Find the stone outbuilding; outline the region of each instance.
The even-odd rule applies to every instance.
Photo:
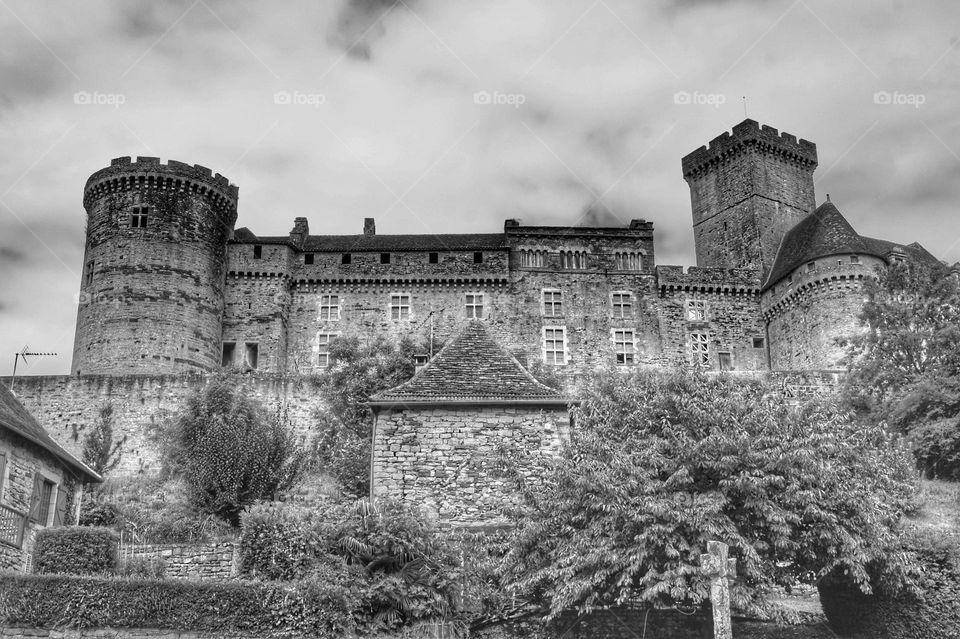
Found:
[[[442,524],[462,525],[495,524],[503,519],[503,507],[517,499],[519,483],[534,484],[541,479],[540,469],[545,456],[556,455],[570,435],[569,399],[535,379],[516,359],[493,340],[482,321],[471,321],[408,382],[373,396],[369,404],[375,414],[371,467],[371,492],[374,497],[392,496],[419,506]],[[516,464],[520,476],[503,474],[504,458]]]
[[[55,442],[48,433],[6,387],[0,387],[0,569],[22,571],[28,568],[36,532],[43,527],[76,524],[78,517],[84,484],[102,482],[101,477]]]

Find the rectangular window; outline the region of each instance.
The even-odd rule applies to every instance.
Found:
[[[765,342],[764,338],[760,337],[754,337],[753,340],[753,348],[760,349],[764,348],[764,342]]]
[[[809,262],[807,265],[807,272],[812,272],[815,270],[816,266],[816,262]]]
[[[719,363],[719,367],[720,371],[733,371],[732,358],[731,353],[727,352],[719,352],[718,355]]]
[[[254,245],[253,250],[253,258],[256,259],[261,259],[262,257],[262,245]]]
[[[635,363],[635,339],[633,330],[624,330],[614,329],[612,332],[615,356],[615,360],[617,364],[627,365]]]
[[[252,369],[258,369],[258,343],[245,343],[245,365]]]
[[[149,212],[149,207],[134,207],[131,212],[130,217],[130,228],[145,228],[147,227]]]
[[[391,320],[407,320],[410,318],[411,302],[410,294],[392,294],[390,300],[390,316]]]
[[[691,364],[695,366],[709,366],[709,354],[708,337],[705,332],[695,332],[690,334],[690,350]]]
[[[338,335],[331,333],[318,333],[318,365],[324,367],[328,366],[331,362],[330,349],[330,344]]]
[[[314,254],[312,253],[306,253],[308,254],[304,254],[304,264],[309,265],[315,264],[314,263]]]
[[[221,367],[227,367],[232,366],[234,363],[236,344],[233,342],[224,342],[222,346],[222,354]]]
[[[562,292],[558,290],[544,289],[542,293],[543,315],[549,317],[555,317],[562,316],[563,312],[562,303]]]
[[[474,252],[473,256],[473,260],[475,264],[478,264],[483,263],[483,253],[481,252]]]
[[[707,314],[706,313],[706,302],[699,300],[686,300],[686,315],[687,321],[706,321]]]
[[[439,261],[439,254],[436,252],[430,252],[428,258],[428,263],[433,264],[437,264]]]
[[[349,253],[344,253],[341,257],[341,264],[351,264],[352,260],[352,255]]]
[[[851,255],[850,258],[850,263],[853,264],[858,264],[859,262],[859,256],[855,255]]]
[[[92,285],[93,281],[95,261],[91,260],[86,263],[85,280],[85,285],[88,286]]]
[[[380,263],[383,264],[390,264],[391,262],[391,254],[389,253],[381,253],[380,256]]]
[[[41,525],[45,526],[49,520],[50,507],[53,494],[54,483],[41,476],[42,475],[36,473],[33,492],[31,497],[30,520]]]
[[[611,294],[612,314],[614,318],[628,318],[632,317],[632,293],[628,292],[615,292]]]
[[[545,363],[553,365],[564,365],[566,361],[565,328],[561,327],[544,327],[543,332],[544,356]]]
[[[325,294],[320,296],[319,317],[319,321],[340,321],[340,304],[338,295]]]
[[[465,298],[466,302],[466,317],[480,319],[484,317],[483,300],[483,293],[475,293],[473,294],[466,294]]]

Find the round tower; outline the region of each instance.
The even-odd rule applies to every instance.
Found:
[[[87,213],[86,244],[72,366],[72,374],[158,374],[208,371],[220,365],[221,326],[224,304],[226,245],[237,217],[238,188],[205,167],[173,161],[164,164],[152,157],[113,159],[110,166],[91,175],[85,186],[83,203]]]

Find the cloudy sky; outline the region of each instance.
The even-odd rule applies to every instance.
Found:
[[[371,0],[267,3],[231,0],[38,2],[34,0],[0,0],[0,374],[10,374],[14,354],[25,345],[60,356],[34,360],[17,374],[69,373],[83,246],[82,188],[88,175],[122,154],[156,156],[209,166],[240,186],[240,225],[263,235],[288,233],[296,216],[308,216],[312,233],[360,233],[363,217],[376,217],[378,232],[498,232],[506,217],[547,224],[583,224],[586,210],[606,211],[589,219],[622,225],[634,217],[654,221],[659,264],[694,262],[688,191],[680,172],[680,157],[748,117],[818,143],[817,201],[828,194],[861,233],[904,242],[917,241],[948,262],[960,261],[960,100],[960,4],[952,0],[641,1],[637,0]]]

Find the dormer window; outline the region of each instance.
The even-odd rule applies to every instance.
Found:
[[[149,207],[145,206],[133,207],[130,216],[130,228],[146,228],[148,223],[149,213]]]

